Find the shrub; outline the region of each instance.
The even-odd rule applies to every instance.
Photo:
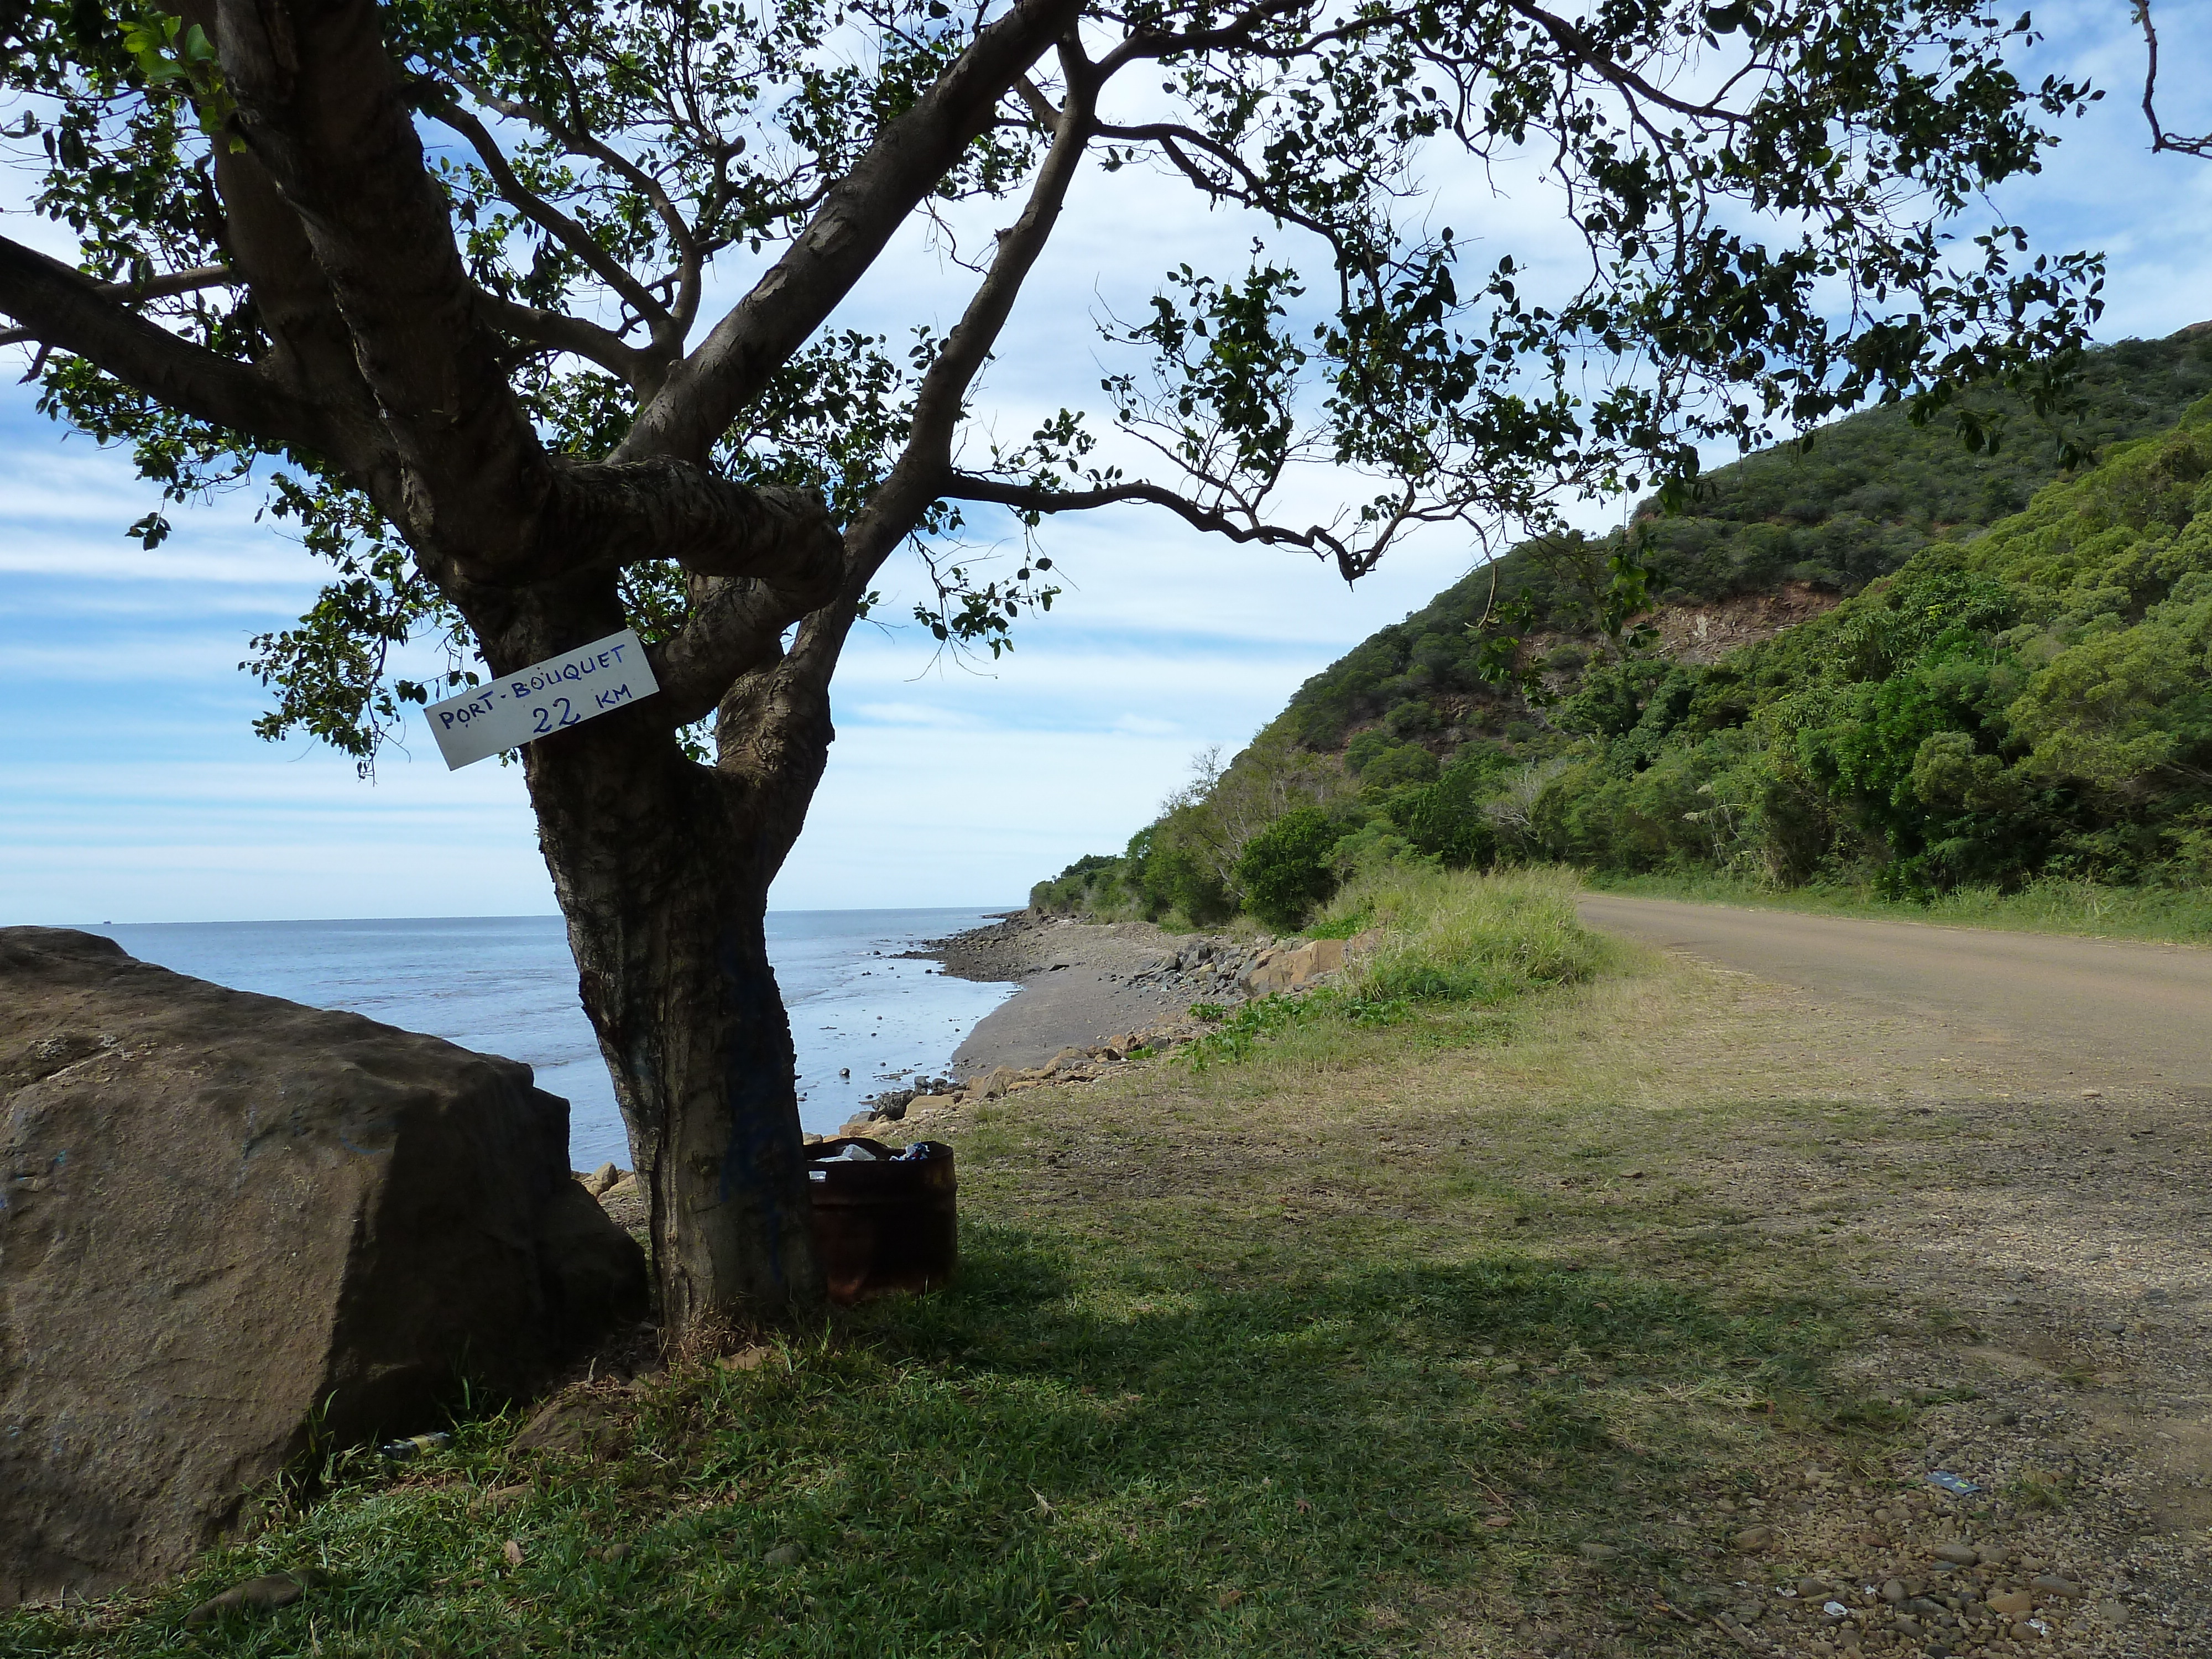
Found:
[[[1385,750],[1369,759],[1359,774],[1363,787],[1385,791],[1410,784],[1426,784],[1437,779],[1440,766],[1433,754],[1416,743],[1406,743]]]
[[[1280,928],[1295,927],[1315,908],[1328,899],[1337,883],[1328,859],[1340,836],[1338,826],[1316,807],[1294,808],[1249,840],[1237,860],[1236,873],[1244,890],[1245,908],[1263,921]]]
[[[1172,911],[1194,925],[1205,926],[1227,918],[1235,908],[1220,878],[1196,852],[1185,845],[1155,846],[1146,865],[1141,885],[1148,912],[1154,920]]]
[[[1324,926],[1338,914],[1365,913],[1383,932],[1375,953],[1356,970],[1350,990],[1364,1001],[1497,1001],[1541,985],[1579,982],[1596,971],[1607,947],[1600,938],[1580,927],[1575,902],[1582,884],[1571,872],[1553,868],[1525,869],[1487,874],[1399,867],[1346,886],[1323,917]]]

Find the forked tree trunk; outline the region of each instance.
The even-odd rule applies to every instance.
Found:
[[[797,1112],[794,1048],[763,936],[766,895],[820,773],[818,763],[764,793],[758,783],[691,762],[653,716],[649,702],[532,744],[524,757],[544,854],[566,919],[583,1002],[613,1078],[641,1183],[650,1194],[653,1252],[663,1328],[685,1332],[709,1319],[775,1320],[818,1306],[823,1296]],[[568,626],[541,654],[592,636],[590,627]]]

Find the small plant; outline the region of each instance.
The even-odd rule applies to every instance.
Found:
[[[2046,1470],[2033,1469],[2023,1471],[2002,1488],[2002,1494],[2018,1508],[2048,1512],[2065,1506],[2072,1483],[2065,1477]]]
[[[1370,908],[1362,905],[1341,915],[1336,915],[1316,922],[1304,930],[1306,937],[1316,939],[1350,939],[1367,931],[1373,922],[1373,915]]]

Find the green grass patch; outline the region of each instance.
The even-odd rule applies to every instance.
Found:
[[[1213,1028],[1182,1051],[1183,1061],[1197,1071],[1249,1060],[1258,1049],[1301,1033],[1308,1059],[1347,1060],[1360,1049],[1355,1034],[1406,1027],[1397,1041],[1417,1050],[1503,1040],[1512,1030],[1509,1006],[1534,991],[1587,981],[1615,957],[1613,942],[1581,927],[1573,904],[1581,885],[1572,872],[1553,869],[1455,872],[1426,866],[1387,870],[1346,888],[1309,933],[1315,938],[1346,937],[1374,928],[1381,936],[1371,954],[1353,964],[1340,985],[1252,1000],[1233,1008],[1210,1003],[1193,1004],[1192,1015]]]
[[[1572,984],[1591,978],[1607,958],[1607,941],[1580,926],[1574,904],[1582,885],[1574,872],[1555,868],[1516,869],[1488,873],[1415,867],[1389,869],[1348,886],[1323,914],[1322,922],[1362,915],[1382,934],[1372,954],[1347,976],[1355,995],[1366,1000],[1437,1002],[1497,1002],[1542,986]]]
[[[1395,1261],[1386,1249],[1241,1283],[1160,1253],[1057,1231],[981,1224],[967,1229],[963,1279],[947,1294],[874,1306],[833,1333],[781,1342],[759,1369],[678,1368],[637,1394],[628,1452],[599,1462],[511,1450],[512,1418],[462,1425],[453,1452],[394,1472],[356,1458],[319,1503],[247,1544],[217,1552],[160,1595],[0,1624],[9,1655],[784,1654],[1362,1654],[1388,1650],[1438,1589],[1540,1577],[1595,1526],[1620,1535],[1615,1510],[1700,1473],[1679,1421],[1685,1405],[1765,1416],[1786,1398],[1818,1414],[1819,1353],[1831,1333],[1808,1304],[1746,1308],[1672,1284],[1492,1248],[1449,1261]],[[313,1575],[317,1586],[295,1607],[188,1632],[185,1613],[230,1583],[270,1571]],[[1664,1576],[1687,1565],[1664,1548],[1640,1552],[1630,1569]]]

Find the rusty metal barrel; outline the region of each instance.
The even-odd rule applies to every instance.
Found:
[[[862,1136],[825,1139],[807,1147],[815,1236],[831,1300],[848,1304],[890,1291],[921,1292],[948,1284],[957,1264],[957,1182],[952,1148],[934,1141],[916,1143],[922,1154],[902,1156],[883,1143]],[[837,1155],[856,1144],[875,1155],[871,1160],[850,1160]]]

